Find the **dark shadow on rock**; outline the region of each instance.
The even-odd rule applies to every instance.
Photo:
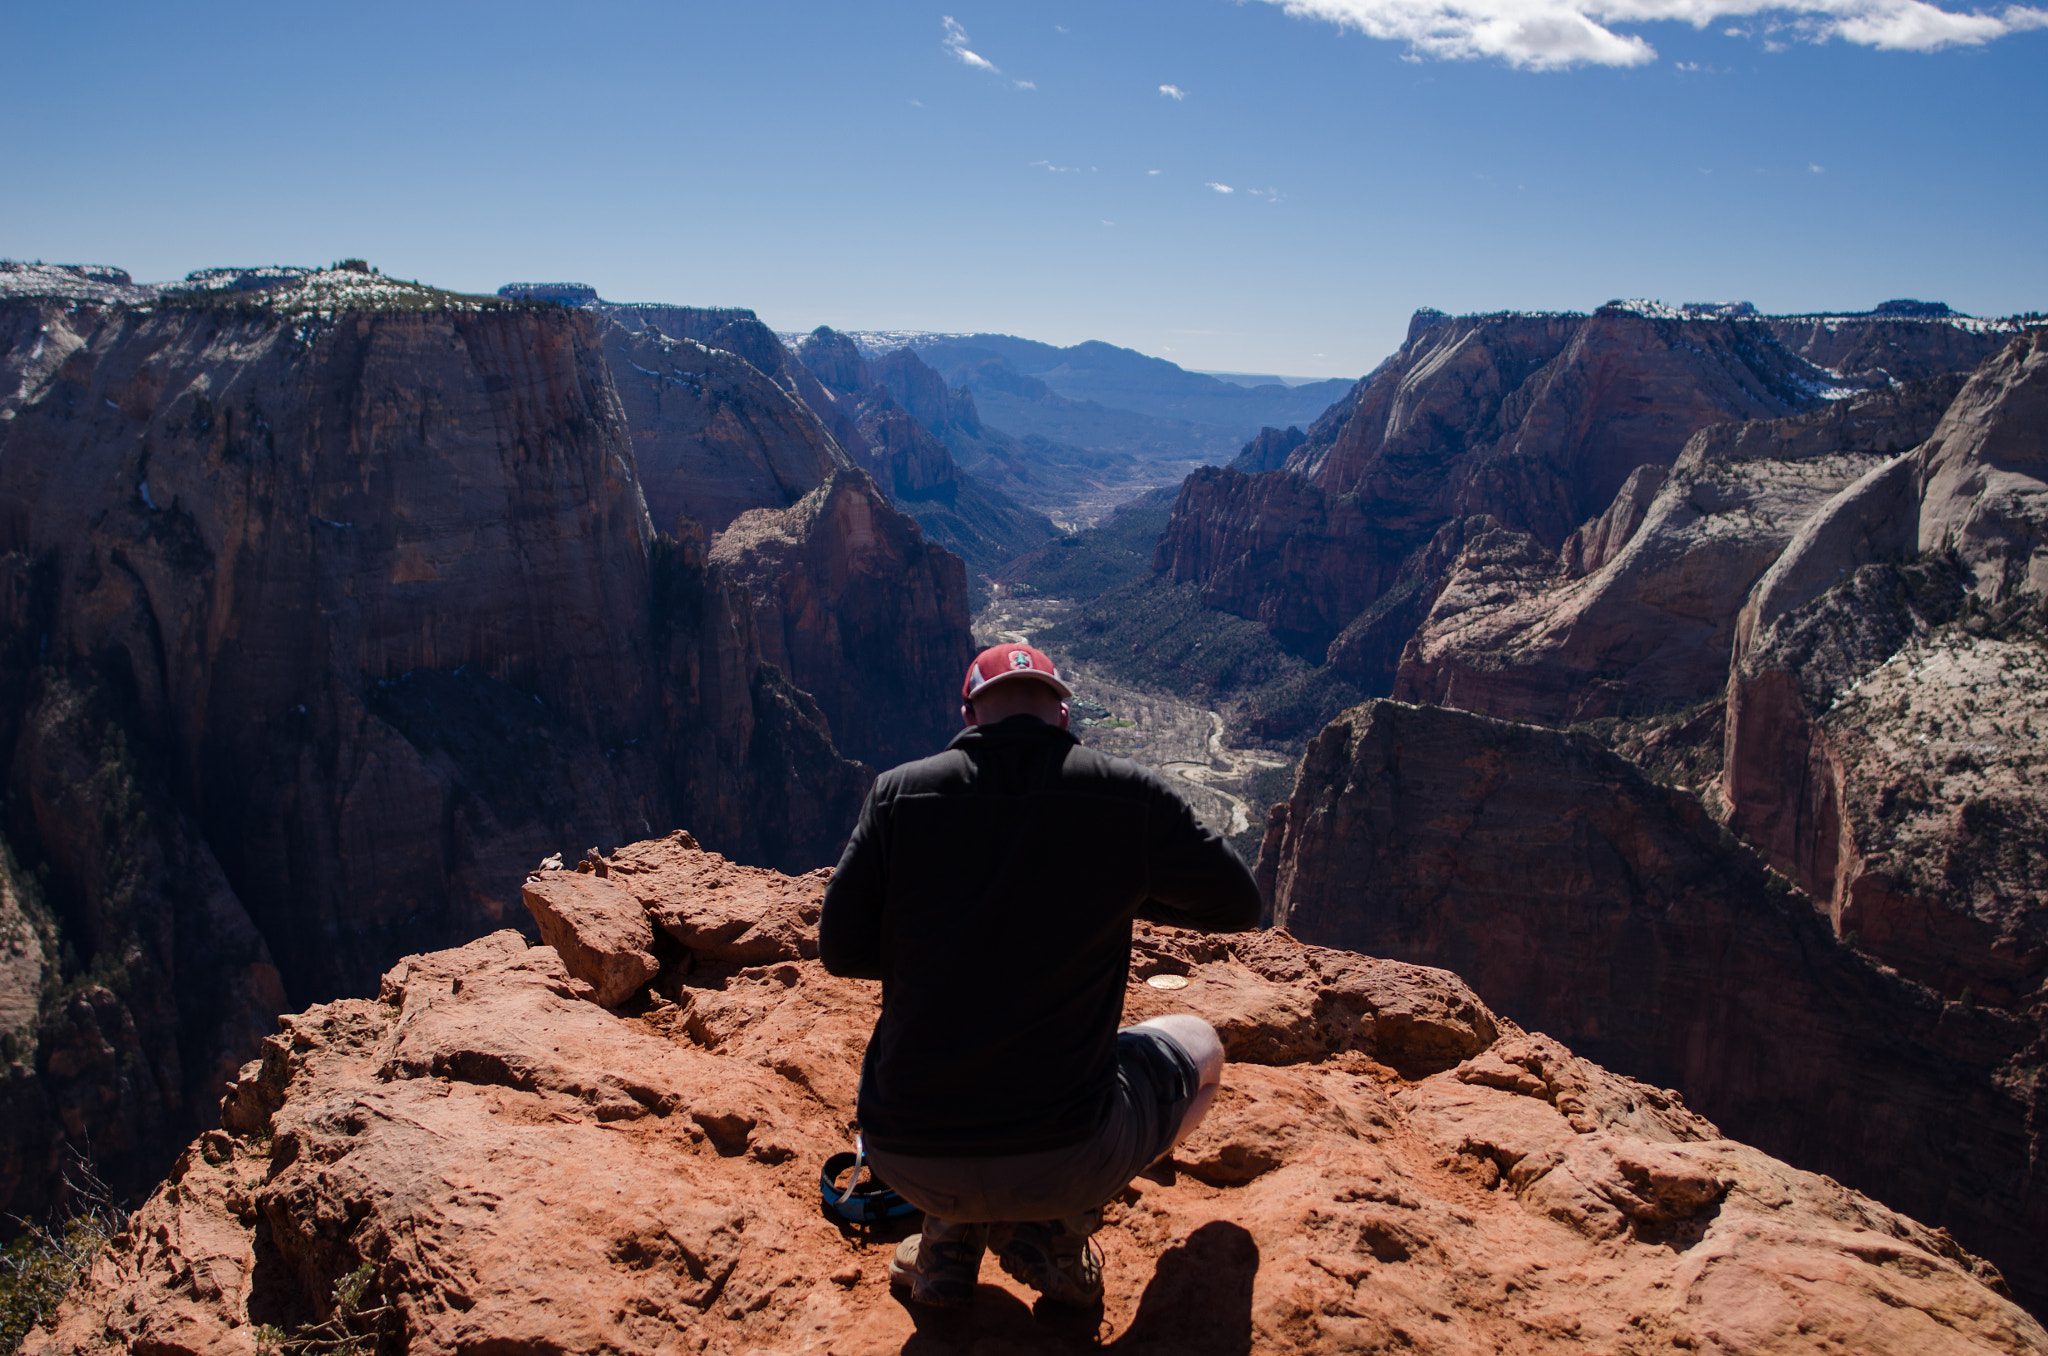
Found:
[[[1034,1310],[1009,1291],[990,1284],[979,1285],[974,1306],[967,1310],[938,1310],[899,1299],[917,1329],[902,1349],[903,1356],[953,1356],[957,1353],[992,1351],[1011,1353],[1105,1351],[1124,1356],[1244,1356],[1252,1350],[1251,1301],[1261,1253],[1251,1235],[1237,1224],[1219,1221],[1206,1224],[1161,1256],[1128,1330],[1107,1346],[1098,1346],[1102,1307],[1080,1309],[1039,1301]]]
[[[917,1328],[901,1349],[904,1356],[943,1356],[988,1349],[1014,1351],[1060,1349],[1037,1330],[1031,1310],[1019,1298],[996,1285],[980,1284],[972,1309],[954,1310],[938,1309],[916,1304],[897,1296]]]
[[[1144,1352],[1174,1353],[1178,1356],[1242,1356],[1252,1350],[1251,1311],[1254,1280],[1261,1260],[1258,1246],[1246,1229],[1232,1223],[1216,1220],[1195,1230],[1185,1241],[1162,1255],[1129,1328],[1108,1349],[1129,1356]]]

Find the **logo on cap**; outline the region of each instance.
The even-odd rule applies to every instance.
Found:
[[[1071,690],[1049,657],[1025,644],[1007,643],[984,650],[970,665],[962,685],[962,700],[971,700],[976,692],[990,683],[1001,681],[1006,682],[1028,675],[1049,685],[1064,699],[1071,696]]]

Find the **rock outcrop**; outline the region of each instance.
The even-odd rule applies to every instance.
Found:
[[[2039,1240],[2048,1234],[2048,1187],[2042,1159],[2044,1009],[2021,1014],[1943,998],[1838,940],[1821,911],[1722,830],[1691,795],[1657,785],[1586,737],[1441,709],[1374,701],[1348,712],[1310,743],[1289,802],[1273,809],[1259,871],[1278,924],[1306,940],[1456,970],[1491,1007],[1529,1028],[1551,1033],[1616,1069],[1682,1090],[1688,1105],[1765,1150],[1873,1193],[1892,1206],[1944,1227],[2001,1266],[2024,1303],[2048,1304]]]
[[[1472,543],[1450,570],[1429,615],[1408,643],[1392,688],[1396,699],[1451,705],[1508,718],[1557,723],[1692,705],[1716,695],[1726,682],[1737,615],[1751,588],[1814,511],[1869,470],[1927,439],[1964,381],[1948,374],[1835,402],[1803,416],[1711,426],[1694,435],[1671,467],[1638,467],[1602,515],[1577,529],[1554,558],[1523,533]]]
[[[685,824],[719,850],[797,870],[833,860],[872,772],[846,753],[885,761],[937,748],[970,642],[962,570],[850,466],[793,393],[739,355],[576,309],[455,296],[358,270],[222,270],[169,293],[64,272],[50,294],[0,304],[0,758],[9,790],[5,834],[52,939],[7,972],[6,1010],[37,1009],[14,1027],[0,1209],[26,1215],[49,1205],[64,1142],[91,1150],[116,1190],[143,1190],[210,1116],[217,1084],[284,1004],[364,990],[395,956],[525,921],[506,885],[524,862]],[[674,537],[652,528],[612,359],[646,356],[649,454],[661,453]],[[691,515],[768,514],[770,546],[715,552]],[[745,348],[759,322],[727,315],[706,331]]]
[[[2018,338],[1973,376],[1925,445],[1865,476],[1816,514],[1756,587],[1738,620],[1723,786],[1732,826],[1820,900],[1845,937],[1942,992],[2006,1006],[2038,1004],[2048,977],[2048,793],[2040,705],[2048,670],[2048,332]]]
[[[959,558],[925,540],[916,522],[892,509],[863,471],[841,471],[786,511],[759,509],[742,515],[714,540],[708,557],[714,571],[747,587],[762,656],[820,703],[839,749],[880,769],[937,751],[958,730],[958,679],[972,658],[966,570]]]
[[[796,881],[738,867],[672,839],[585,864],[617,908],[647,910],[673,945],[649,994],[607,1011],[561,953],[508,932],[397,964],[374,999],[339,1000],[288,1019],[228,1095],[224,1129],[201,1138],[25,1352],[256,1352],[259,1323],[294,1332],[317,1320],[410,1351],[1064,1351],[1095,1342],[1134,1352],[1429,1350],[1959,1353],[2048,1351],[2048,1333],[2000,1293],[1996,1273],[1939,1232],[1728,1138],[1667,1091],[1619,1077],[1493,1014],[1449,973],[1306,946],[1277,933],[1227,939],[1141,926],[1132,954],[1127,1018],[1193,1010],[1218,1025],[1233,1060],[1210,1118],[1171,1158],[1110,1203],[1101,1235],[1109,1293],[1099,1315],[1038,1308],[988,1261],[974,1310],[954,1317],[912,1311],[888,1295],[884,1273],[894,1240],[835,1227],[818,1206],[820,1160],[847,1141],[861,1050],[876,1010],[875,986],[828,977],[810,956],[822,873]],[[731,921],[752,907],[764,935],[742,960]],[[361,1287],[350,1317],[333,1298],[348,1277]]]

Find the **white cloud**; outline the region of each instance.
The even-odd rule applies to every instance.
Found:
[[[1001,73],[996,65],[967,47],[969,39],[963,27],[950,15],[942,17],[945,36],[942,46],[966,65],[993,73]]]
[[[1827,173],[1824,167],[1816,163],[1810,163],[1808,167],[1810,172],[1818,175]]]
[[[1997,11],[1958,12],[1921,0],[1269,0],[1294,17],[1320,19],[1377,38],[1408,43],[1409,55],[1447,59],[1498,59],[1524,69],[1545,70],[1584,65],[1633,66],[1655,60],[1655,49],[1642,37],[1616,28],[1658,21],[1686,22],[1698,30],[1725,19],[1779,14],[1797,21],[1797,30],[1814,42],[1836,38],[1871,47],[1929,52],[1952,46],[1978,45],[2026,29],[2048,27],[2048,10],[2015,3]]]
[[[1017,80],[1013,82],[1014,87],[1023,90],[1035,90],[1037,87],[1034,82],[1026,80]]]
[[[1163,84],[1158,87],[1159,93],[1178,102],[1184,100],[1186,96],[1184,91],[1175,85],[1171,84]]]
[[[1234,193],[1235,189],[1231,186],[1225,184],[1214,182],[1208,182],[1206,186],[1217,193],[1227,195]]]
[[[1157,169],[1153,169],[1146,172],[1148,176],[1157,176],[1161,174],[1161,171]]]
[[[1079,167],[1067,167],[1059,166],[1047,160],[1040,159],[1029,163],[1035,168],[1043,168],[1052,173],[1074,173],[1079,172]]]

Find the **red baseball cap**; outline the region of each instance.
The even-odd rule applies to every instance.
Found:
[[[978,655],[968,669],[962,687],[962,701],[971,702],[977,693],[997,682],[1025,678],[1035,679],[1052,687],[1063,700],[1072,696],[1072,690],[1061,678],[1050,658],[1035,648],[1019,643],[1007,643],[988,648]]]

